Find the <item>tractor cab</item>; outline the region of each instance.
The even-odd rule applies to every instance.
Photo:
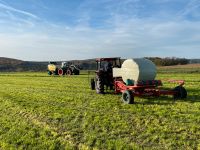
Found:
[[[70,63],[68,62],[62,62],[61,64],[61,68],[68,68],[70,65]]]
[[[98,58],[96,59],[97,65],[96,72],[98,72],[100,70],[106,71],[108,69],[115,67],[121,67],[121,62],[120,57],[116,57],[114,58]]]
[[[91,89],[96,89],[97,93],[101,93],[100,94],[104,93],[104,88],[106,85],[106,88],[110,87],[110,89],[113,89],[114,82],[113,75],[113,71],[112,71],[114,67],[121,67],[121,61],[120,57],[115,57],[113,58],[97,58],[96,61],[97,65],[95,73],[96,73],[96,76],[92,79],[91,80]]]

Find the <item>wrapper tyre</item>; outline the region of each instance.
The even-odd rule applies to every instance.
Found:
[[[134,97],[132,91],[127,90],[123,92],[122,95],[122,101],[127,104],[133,104],[134,102]]]
[[[185,88],[181,86],[178,86],[174,88],[175,94],[173,96],[174,99],[183,99],[187,97],[187,92]]]

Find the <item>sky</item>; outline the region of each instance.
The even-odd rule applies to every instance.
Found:
[[[24,60],[39,61],[53,61],[85,59],[101,57],[120,57],[124,58],[153,57],[170,57],[193,58],[200,58],[200,0],[0,0],[0,57],[6,57]]]

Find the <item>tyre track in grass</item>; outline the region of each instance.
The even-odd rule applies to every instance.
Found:
[[[24,119],[28,124],[31,124],[37,127],[50,133],[52,137],[60,141],[60,143],[64,146],[69,146],[73,149],[90,149],[87,145],[77,142],[69,133],[69,131],[66,131],[62,128],[60,128],[52,124],[50,124],[44,121],[43,122],[44,118],[41,117],[28,111],[28,110],[23,108],[13,101],[10,101],[10,99],[14,100],[15,98],[16,97],[12,97],[6,93],[0,92],[0,95],[4,95],[3,96],[0,100],[3,105],[3,103],[7,106],[6,111],[12,113],[13,116],[17,116]],[[5,144],[6,146],[6,143]]]

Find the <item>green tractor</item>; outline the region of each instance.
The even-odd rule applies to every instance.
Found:
[[[72,65],[72,64],[66,62],[62,62],[62,63],[61,67],[58,66],[56,62],[49,62],[48,69],[48,74],[51,75],[78,75],[80,74],[80,70],[76,65]]]

